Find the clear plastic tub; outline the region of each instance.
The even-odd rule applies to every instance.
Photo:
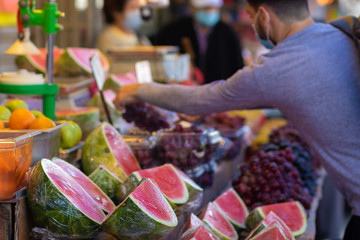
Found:
[[[41,134],[41,131],[21,131],[13,130],[11,131],[4,131],[0,132],[0,200],[4,200],[12,198],[17,190],[18,190],[25,186],[26,182],[26,173],[30,167],[31,163],[32,155],[32,145],[34,136]]]

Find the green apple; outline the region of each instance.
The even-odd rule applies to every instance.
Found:
[[[11,112],[8,108],[4,106],[0,106],[0,120],[4,121],[8,121],[10,117],[11,113]]]
[[[9,101],[5,104],[5,108],[6,106],[12,113],[15,110],[19,108],[23,108],[28,109],[28,108],[27,104],[23,101],[19,99],[14,99]]]

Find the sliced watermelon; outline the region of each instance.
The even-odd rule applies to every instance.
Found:
[[[251,238],[257,234],[265,228],[270,226],[271,224],[275,222],[286,236],[289,240],[295,240],[294,236],[293,236],[291,231],[287,225],[273,212],[270,212],[265,218],[257,227],[252,230],[246,239],[247,240]]]
[[[182,240],[219,240],[219,238],[217,238],[215,234],[204,225],[200,226],[191,232],[189,233],[184,234],[181,239]]]
[[[139,181],[143,178],[150,178],[154,180],[159,187],[162,192],[170,202],[177,204],[182,204],[188,201],[189,197],[189,193],[186,187],[185,183],[184,183],[175,167],[171,164],[164,164],[164,165],[157,167],[142,170],[134,172],[134,174]]]
[[[104,90],[103,93],[108,108],[111,116],[112,120],[115,121],[121,116],[122,112],[116,109],[115,105],[113,103],[114,98],[115,100],[116,94],[111,90]],[[88,105],[90,107],[97,107],[100,109],[100,113],[101,113],[100,117],[102,121],[107,121],[107,117],[105,111],[103,107],[103,104],[99,93],[96,93],[89,102]]]
[[[274,222],[272,224],[258,233],[258,234],[248,240],[290,240],[282,230],[282,226],[277,224],[278,223]]]
[[[165,235],[178,224],[177,218],[169,203],[167,201],[157,186],[151,179],[145,179],[140,184],[129,196],[129,197],[116,208],[113,213],[109,214],[102,224],[102,229],[119,239],[158,239]]]
[[[117,198],[116,196],[118,189],[122,182],[119,178],[104,166],[102,165],[101,165],[90,174],[89,177],[99,188],[103,190],[104,193],[112,199],[113,202],[117,204]]]
[[[184,229],[185,231],[189,229],[195,229],[204,224],[203,223],[195,214],[194,214],[192,212],[186,224]]]
[[[19,69],[26,69],[29,71],[34,72],[38,72],[44,74],[45,74],[46,70],[46,63],[47,49],[43,48],[38,49],[40,50],[41,54],[35,55],[21,55],[16,58],[15,62]],[[63,54],[64,50],[60,48],[54,48],[53,56],[53,60],[54,62]],[[56,74],[56,69],[54,69],[54,73]]]
[[[138,83],[137,82],[136,75],[130,74],[123,75],[119,75],[111,74],[106,80],[104,84],[103,89],[105,90],[109,89],[115,92],[117,92],[120,87],[125,85]]]
[[[104,219],[105,215],[98,205],[84,189],[68,174],[58,165],[47,159],[41,159],[33,168],[30,173],[27,188],[27,200],[36,226],[50,230],[54,233],[85,237],[95,235],[100,229],[100,225]]]
[[[307,219],[305,211],[303,207],[300,202],[295,201],[291,201],[293,202],[289,202],[267,205],[255,208],[249,215],[246,220],[245,223],[248,228],[253,229],[272,211],[289,227],[295,237],[299,236],[305,232],[307,228]]]
[[[214,202],[214,204],[223,215],[233,224],[235,228],[240,229],[244,229],[245,227],[245,220],[249,213],[247,208],[244,202],[243,201],[233,188],[230,188],[218,197]]]
[[[195,194],[199,192],[203,192],[203,188],[202,188],[197,184],[189,177],[182,171],[178,168],[174,166],[178,172],[182,180],[184,181],[189,192],[189,195],[191,195]]]
[[[69,109],[57,110],[55,113],[57,120],[62,120],[73,121],[77,123],[80,127],[82,131],[83,135],[82,139],[85,139],[100,123],[100,112],[99,108],[93,107],[80,107],[73,109]]]
[[[84,189],[103,210],[108,213],[113,211],[115,207],[115,206],[111,199],[93,182],[82,172],[74,166],[71,164],[59,158],[56,158],[56,157],[51,160],[59,166],[64,170],[78,182]]]
[[[218,211],[214,204],[210,202],[206,207],[205,209],[200,216],[200,218],[205,224],[209,226],[210,230],[220,239],[232,240],[236,240],[238,239],[238,235],[236,231],[232,225],[225,217],[222,213]]]
[[[116,129],[107,123],[102,123],[89,135],[84,144],[82,155],[82,166],[85,173],[89,175],[95,170],[98,166],[103,165],[105,166],[118,177],[122,180],[125,180],[128,175],[135,171],[140,170],[140,166],[130,148],[127,144],[123,139]]]
[[[85,48],[66,48],[63,54],[59,57],[55,63],[55,66],[59,75],[64,76],[79,76],[84,74],[91,75],[92,73],[90,63],[90,59],[96,51],[99,53],[100,62],[101,62],[104,72],[108,72],[110,68],[109,62],[107,58],[97,49]]]

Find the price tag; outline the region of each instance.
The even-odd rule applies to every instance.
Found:
[[[90,64],[93,74],[95,80],[98,88],[101,92],[102,91],[105,80],[105,74],[102,67],[99,56],[98,52],[95,52],[91,58],[90,59]]]
[[[135,68],[137,81],[139,83],[149,83],[153,82],[152,78],[150,65],[149,61],[140,61],[135,64]]]

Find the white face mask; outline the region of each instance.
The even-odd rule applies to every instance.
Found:
[[[274,48],[275,45],[274,44],[270,39],[269,35],[270,25],[270,16],[267,11],[266,13],[269,19],[266,26],[266,39],[262,39],[259,35],[257,30],[256,29],[256,22],[258,14],[258,12],[257,12],[254,19],[254,24],[253,22],[252,26],[255,32],[256,36],[258,40],[265,48],[270,49]]]
[[[128,29],[135,30],[139,29],[139,28],[143,23],[143,21],[141,17],[140,11],[139,9],[135,9],[135,10],[130,11],[126,13],[125,18],[124,26],[128,28]]]

